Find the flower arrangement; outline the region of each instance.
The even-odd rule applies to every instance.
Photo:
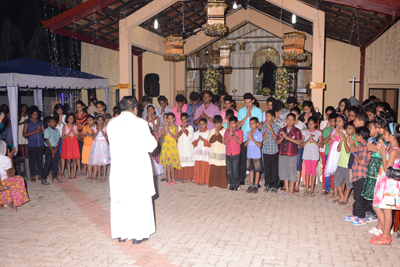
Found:
[[[219,73],[215,68],[211,66],[204,74],[204,85],[206,90],[210,90],[212,92],[217,95],[218,93],[218,83]]]
[[[306,60],[306,54],[304,53],[294,52],[294,51],[292,52],[286,52],[282,53],[282,59],[285,60],[296,61],[301,62]]]
[[[270,96],[271,94],[271,90],[268,88],[267,87],[257,90],[257,95]]]
[[[284,67],[276,69],[275,72],[275,91],[273,95],[274,98],[280,100],[286,105],[287,98],[292,95],[293,95],[293,90],[292,86],[293,78],[292,74],[288,72],[288,70]]]

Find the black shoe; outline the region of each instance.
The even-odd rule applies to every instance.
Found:
[[[245,181],[242,181],[241,180],[240,185],[245,185]]]
[[[161,180],[162,182],[167,180],[167,178],[162,178]]]
[[[148,238],[146,238],[141,240],[137,240],[133,239],[132,241],[132,244],[136,244],[136,245],[148,240]]]
[[[252,187],[254,186],[249,186],[249,187],[246,192],[248,193],[252,193],[255,188]],[[257,190],[258,190],[258,189],[257,188]]]
[[[256,185],[258,186],[256,187],[261,188],[261,185],[259,184]]]
[[[121,242],[125,242],[126,240],[127,239],[123,239],[123,240],[120,238],[118,238],[118,241]]]
[[[253,193],[258,193],[258,187],[253,187]]]
[[[238,191],[242,188],[241,187],[239,184],[238,186],[234,186],[234,190],[237,191]]]
[[[278,189],[274,187],[275,188],[273,188],[269,191],[272,193],[278,193]]]
[[[265,192],[270,192],[271,191],[271,187],[268,185],[266,185],[264,191]]]
[[[230,185],[228,189],[229,190],[235,190],[234,186]]]
[[[50,183],[48,183],[46,179],[42,179],[41,182],[42,185],[50,185]]]

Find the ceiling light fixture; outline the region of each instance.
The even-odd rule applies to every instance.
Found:
[[[154,21],[154,29],[158,29],[159,27],[158,19],[156,18]]]
[[[233,9],[237,9],[237,2],[235,0],[233,3]]]
[[[296,22],[296,16],[294,13],[292,16],[292,24],[295,24]]]

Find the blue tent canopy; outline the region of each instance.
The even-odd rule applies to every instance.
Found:
[[[22,58],[8,61],[0,62],[0,87],[7,87],[7,93],[9,101],[13,138],[13,142],[17,148],[18,140],[18,92],[20,87],[35,88],[34,93],[34,104],[39,107],[43,107],[43,97],[42,88],[47,89],[51,88],[58,89],[105,89],[105,101],[108,106],[108,97],[109,83],[108,79],[82,72],[44,62],[30,58]]]
[[[83,72],[55,65],[30,58],[21,58],[18,59],[0,62],[0,86],[4,86],[9,85],[14,86],[36,88],[60,88],[81,89],[104,88],[108,87],[108,79]]]

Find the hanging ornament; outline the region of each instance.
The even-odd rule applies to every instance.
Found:
[[[296,32],[291,32],[289,33],[285,33],[283,37],[284,41],[284,50],[282,54],[282,56],[283,62],[285,66],[296,66],[298,62],[301,62],[306,60],[306,55],[304,52],[304,44],[306,37],[304,33]]]
[[[182,36],[174,35],[168,35],[164,41],[165,44],[166,42],[166,53],[163,57],[165,62],[166,61],[177,62],[185,60],[186,57],[183,51],[183,46],[185,42]]]
[[[225,11],[227,7],[227,6],[224,1],[208,1],[206,5],[205,6],[205,10],[207,13],[207,23],[202,25],[202,28],[205,34],[212,37],[217,36],[222,37],[226,32],[227,34],[228,29],[227,25],[225,23]]]
[[[228,45],[221,45],[220,48],[220,64],[219,69],[225,74],[231,74],[232,72],[232,68],[230,65],[230,46]]]

